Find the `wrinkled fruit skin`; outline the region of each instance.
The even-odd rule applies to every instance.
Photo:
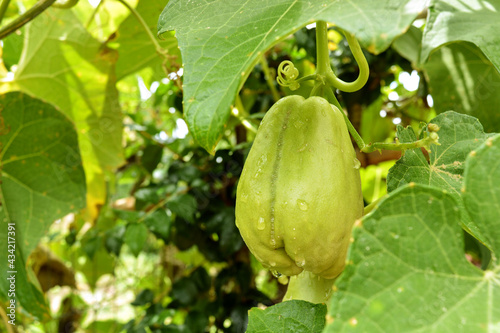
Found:
[[[296,275],[305,270],[327,279],[337,277],[343,270],[353,222],[362,216],[363,206],[359,169],[359,165],[341,111],[321,97],[304,98],[300,96],[288,96],[277,102],[264,117],[244,166],[237,189],[236,212],[236,224],[249,249],[264,266],[285,275]]]

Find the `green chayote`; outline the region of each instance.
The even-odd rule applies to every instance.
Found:
[[[340,110],[321,97],[304,98],[300,96],[288,96],[278,101],[269,111],[264,118],[247,159],[238,185],[236,207],[236,223],[244,240],[251,251],[264,266],[286,275],[296,275],[305,270],[327,279],[337,277],[343,270],[353,222],[362,216],[363,206],[359,169],[359,162],[356,157],[347,128]]]

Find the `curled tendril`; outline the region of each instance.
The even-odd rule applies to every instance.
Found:
[[[291,61],[286,60],[281,63],[278,68],[278,73],[277,82],[282,86],[288,87],[293,91],[299,89],[300,85],[296,80],[299,75],[299,70],[295,67]]]

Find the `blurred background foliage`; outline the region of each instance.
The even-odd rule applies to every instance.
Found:
[[[224,135],[213,157],[193,141],[182,118],[182,63],[173,36],[162,45],[170,56],[159,55],[134,16],[119,2],[81,0],[72,10],[79,24],[104,47],[118,52],[119,60],[114,63],[119,105],[123,115],[123,139],[124,161],[119,168],[105,170],[104,176],[107,193],[103,202],[98,203],[96,215],[71,214],[55,222],[30,258],[29,265],[43,291],[50,309],[50,320],[40,322],[25,312],[19,314],[17,330],[23,332],[242,332],[246,326],[248,310],[252,307],[273,304],[280,301],[286,289],[286,279],[277,279],[257,262],[245,246],[234,224],[235,193],[237,182],[260,120],[275,100],[265,75],[270,75],[280,96],[292,94],[287,88],[279,87],[275,81],[276,69],[283,60],[292,60],[303,76],[314,72],[315,54],[315,33],[312,26],[305,27],[273,47],[255,67],[240,92]],[[418,19],[407,33],[395,41],[391,48],[376,56],[365,52],[370,65],[370,79],[363,89],[354,93],[339,93],[339,100],[365,141],[393,141],[397,124],[419,128],[420,124],[434,118],[433,102],[424,70],[416,66],[425,19]],[[359,154],[365,203],[369,204],[386,194],[386,173],[400,155],[393,152]],[[358,68],[342,35],[332,27],[329,34],[332,67],[342,80],[351,81],[357,77]],[[14,74],[20,61],[26,27],[3,40],[3,77]],[[157,19],[165,4],[151,0],[129,1],[147,21],[153,33]],[[3,22],[10,21],[36,1],[12,1]],[[307,96],[311,87],[304,83],[296,93]]]

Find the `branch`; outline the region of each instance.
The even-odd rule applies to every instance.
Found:
[[[1,40],[14,32],[22,27],[26,24],[31,21],[53,4],[57,0],[42,0],[37,2],[34,6],[17,18],[8,24],[0,30],[0,40]]]

